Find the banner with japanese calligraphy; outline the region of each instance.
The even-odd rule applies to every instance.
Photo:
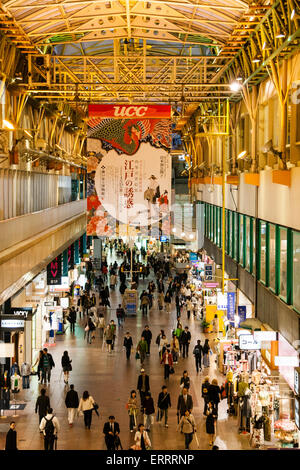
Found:
[[[171,168],[172,164],[169,152],[171,145],[171,119],[144,118],[144,119],[98,118],[100,111],[94,117],[91,106],[90,110],[88,138],[87,142],[88,158],[87,168],[88,176],[88,194],[87,203],[88,217],[87,234],[95,236],[136,236],[141,235],[158,237],[170,234]],[[158,115],[166,116],[166,106],[159,114],[159,106],[156,107]],[[140,114],[139,106],[132,106],[133,112],[136,108]],[[103,112],[109,113],[108,105]],[[123,113],[126,117],[128,106]],[[122,113],[122,109],[117,112]]]

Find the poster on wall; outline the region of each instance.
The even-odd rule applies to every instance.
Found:
[[[170,235],[170,217],[171,177],[172,163],[169,151],[171,147],[171,124],[170,117],[171,109],[169,105],[137,106],[89,105],[89,126],[87,143],[88,157],[87,169],[88,177],[88,190],[87,205],[88,215],[87,234],[91,236],[154,236],[158,238],[163,235]]]
[[[47,265],[47,285],[59,285],[61,284],[62,274],[62,259],[61,255],[58,255],[52,262]]]
[[[235,292],[228,292],[227,295],[227,317],[229,321],[233,324],[235,323]]]

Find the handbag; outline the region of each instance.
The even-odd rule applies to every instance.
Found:
[[[169,372],[169,374],[174,374],[175,372],[174,367],[170,367]]]
[[[88,332],[86,331],[89,331],[89,326],[87,325],[84,330],[84,331]]]
[[[135,358],[136,360],[140,359],[140,356],[138,352],[136,352]]]

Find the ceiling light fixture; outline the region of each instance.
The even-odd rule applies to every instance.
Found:
[[[254,63],[258,63],[262,60],[261,59],[257,53],[253,58],[252,61]]]
[[[15,128],[13,124],[9,121],[5,119],[3,119],[3,124],[4,128],[6,128],[10,130],[15,130]]]
[[[25,129],[24,132],[25,134],[31,138],[33,138],[33,137],[29,131]]]
[[[242,159],[246,156],[247,152],[245,149],[244,151],[240,152],[237,157],[237,161],[238,160]]]
[[[240,91],[241,87],[241,84],[236,80],[234,80],[230,85],[230,87],[231,91],[236,92]]]
[[[182,232],[181,235],[181,237],[185,237],[185,232]]]
[[[275,37],[278,39],[287,37],[286,36],[286,32],[281,30],[282,29],[278,28],[277,29],[275,33]]]

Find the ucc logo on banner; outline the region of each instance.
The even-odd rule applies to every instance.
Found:
[[[62,272],[62,259],[60,254],[59,256],[55,258],[52,262],[48,264],[47,269],[47,285],[59,285],[61,284]]]
[[[161,118],[170,119],[171,115],[171,106],[169,105],[106,105],[91,104],[89,107],[89,116],[91,119],[95,117],[120,119],[125,118],[150,118],[157,119]]]

